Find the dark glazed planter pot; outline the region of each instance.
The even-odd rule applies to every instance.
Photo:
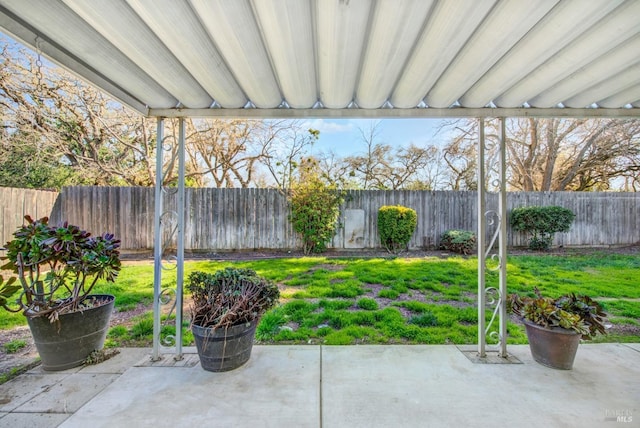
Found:
[[[220,372],[236,369],[246,363],[250,357],[254,340],[254,336],[258,321],[254,319],[254,322],[231,326],[226,328],[219,328],[215,330],[209,327],[203,327],[196,325],[192,325],[192,329],[202,368],[207,371]]]
[[[27,318],[30,329],[37,349],[41,359],[43,370],[54,371],[64,370],[79,366],[84,362],[91,352],[102,349],[109,326],[109,321],[114,307],[115,297],[111,295],[93,295],[88,297],[102,299],[107,303],[100,306],[76,312],[59,315],[59,321],[51,323],[47,317]]]
[[[548,367],[564,370],[571,370],[580,341],[581,335],[572,330],[561,328],[548,329],[525,320],[524,322],[532,355],[535,361]]]

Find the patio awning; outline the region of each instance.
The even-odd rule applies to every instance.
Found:
[[[0,28],[142,113],[153,116],[187,116],[286,117],[307,116],[338,117],[550,116],[581,116],[640,117],[640,0],[171,0],[0,0]]]

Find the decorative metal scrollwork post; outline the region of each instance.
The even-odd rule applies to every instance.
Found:
[[[182,359],[182,317],[183,295],[184,258],[185,190],[184,180],[185,170],[185,140],[184,119],[179,119],[179,133],[177,141],[164,137],[164,118],[158,118],[157,134],[154,232],[154,320],[152,360],[160,360],[160,347],[174,347],[175,359]],[[163,185],[177,158],[178,162],[178,188]],[[176,288],[162,288],[162,272],[175,272]],[[177,196],[175,210],[165,209],[165,196]],[[163,333],[163,326],[172,323],[172,316],[175,311],[175,334]],[[164,167],[164,160],[165,152],[172,152],[171,159],[165,171]],[[163,324],[161,314],[163,306],[170,306]]]
[[[487,169],[485,163],[485,152],[488,147],[485,137],[485,124],[484,119],[479,119],[478,170],[478,231],[477,235],[478,249],[478,353],[480,357],[486,357],[487,346],[495,347],[501,357],[507,357],[506,340],[506,325],[507,321],[506,304],[507,283],[506,272],[507,255],[506,246],[507,242],[506,235],[506,138],[505,119],[500,117],[500,136],[498,145],[490,148],[499,150],[498,173],[499,177],[492,182],[494,187],[498,189],[498,210],[487,210]],[[487,285],[487,280],[491,278],[487,271],[498,271],[498,286]],[[487,226],[491,226],[494,230],[491,239],[487,246]],[[490,254],[498,240],[498,253]],[[487,309],[491,309],[491,317],[487,323]],[[492,261],[495,266],[488,267],[488,261]],[[497,329],[495,323],[496,319],[498,323]]]

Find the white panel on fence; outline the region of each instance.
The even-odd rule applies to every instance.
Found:
[[[364,231],[365,213],[363,209],[345,209],[344,214],[344,248],[352,249],[355,248],[364,248]]]

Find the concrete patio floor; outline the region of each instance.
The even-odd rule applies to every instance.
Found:
[[[509,353],[522,364],[487,364],[471,362],[474,347],[438,346],[255,346],[251,359],[246,365],[232,372],[214,373],[203,371],[193,348],[187,348],[182,361],[175,362],[170,354],[157,363],[151,363],[149,348],[126,348],[118,355],[98,365],[58,372],[46,372],[36,368],[0,386],[0,427],[185,427],[190,426],[223,427],[432,427],[484,426],[555,427],[640,426],[640,344],[581,344],[572,372],[545,368],[533,361],[527,346],[509,346]]]

